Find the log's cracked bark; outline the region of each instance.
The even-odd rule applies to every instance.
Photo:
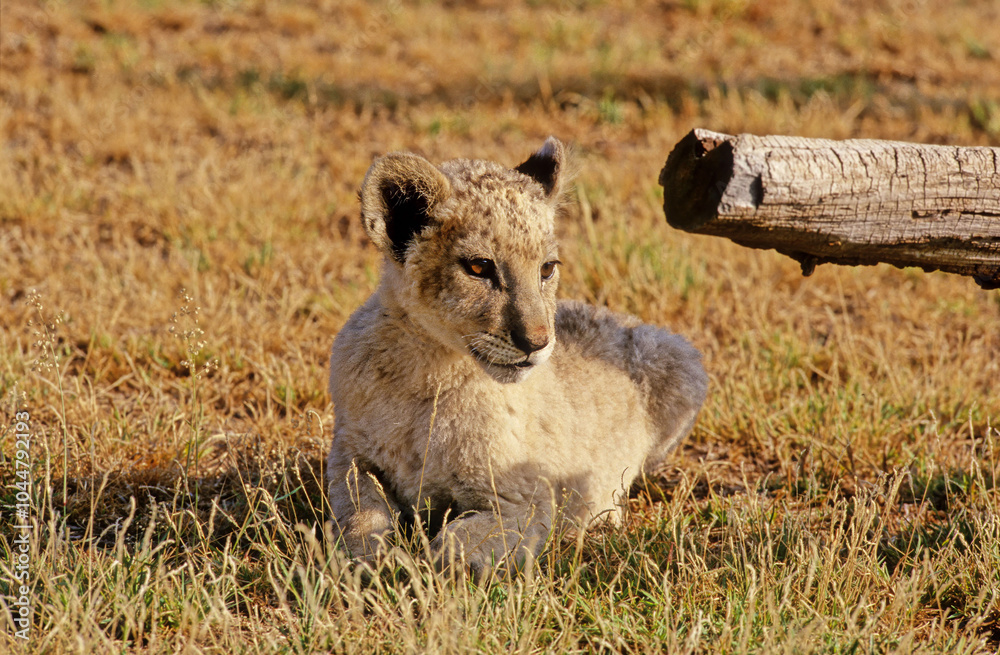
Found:
[[[696,128],[675,146],[658,178],[664,189],[664,209],[669,225],[690,232],[727,237],[743,246],[774,249],[799,261],[806,276],[821,262],[863,266],[882,262],[972,276],[984,289],[1000,288],[1000,148],[935,146],[901,142],[866,140],[837,141],[776,136],[728,135]]]

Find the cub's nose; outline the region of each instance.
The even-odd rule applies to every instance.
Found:
[[[544,348],[549,344],[549,338],[544,325],[530,330],[513,330],[511,333],[511,339],[514,345],[528,355]]]

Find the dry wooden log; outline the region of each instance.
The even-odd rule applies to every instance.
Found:
[[[669,225],[691,232],[727,237],[744,246],[777,250],[798,260],[806,276],[820,263],[867,265],[881,262],[973,276],[984,289],[1000,288],[1000,148],[938,146],[875,140],[838,141],[777,136],[728,135],[696,128],[677,144],[658,178],[664,189],[664,209]]]

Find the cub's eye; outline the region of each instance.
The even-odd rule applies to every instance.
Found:
[[[475,277],[486,278],[492,278],[495,273],[495,264],[492,260],[483,258],[462,260],[462,264],[468,274]]]
[[[542,265],[540,271],[542,279],[550,279],[553,275],[558,264],[561,264],[561,262],[557,260],[553,260],[545,263]]]

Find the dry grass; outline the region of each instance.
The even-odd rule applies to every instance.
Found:
[[[13,411],[29,409],[33,425],[32,652],[585,652],[996,652],[1000,646],[1000,430],[1000,296],[960,278],[909,270],[822,267],[807,280],[783,257],[670,230],[662,218],[656,175],[672,145],[691,127],[824,137],[895,138],[937,143],[1000,145],[1000,8],[990,0],[963,3],[697,0],[616,5],[596,1],[433,3],[78,2],[4,0],[0,7],[0,375],[3,503],[15,503]],[[662,475],[636,494],[627,527],[553,545],[536,571],[514,582],[477,588],[428,572],[416,541],[367,583],[322,541],[322,464],[333,417],[325,392],[326,355],[334,333],[377,283],[378,259],[358,225],[355,191],[374,153],[410,148],[436,161],[462,155],[517,163],[550,132],[573,144],[580,172],[562,223],[563,296],[607,304],[685,333],[705,352],[713,389],[695,432]],[[0,591],[9,595],[14,531],[6,517],[0,531]],[[7,625],[4,649],[26,650]]]

